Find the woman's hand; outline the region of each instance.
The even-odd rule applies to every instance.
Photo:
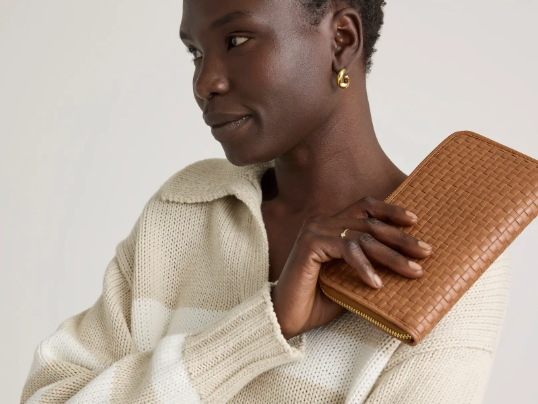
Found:
[[[364,197],[331,217],[317,216],[311,217],[305,221],[276,285],[272,291],[273,306],[283,334],[287,339],[330,322],[345,310],[325,296],[318,286],[318,277],[321,264],[336,258],[345,260],[347,264],[354,268],[365,283],[376,289],[383,286],[376,283],[377,276],[370,261],[382,264],[389,269],[410,278],[422,277],[423,271],[410,266],[408,258],[394,250],[397,249],[409,256],[424,258],[431,254],[431,248],[424,248],[427,244],[386,223],[390,222],[399,226],[411,226],[418,221],[408,215],[404,208],[369,197]],[[339,235],[347,228],[344,239]]]

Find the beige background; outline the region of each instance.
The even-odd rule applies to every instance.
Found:
[[[93,0],[89,2],[0,0],[0,190],[0,264],[1,378],[0,403],[17,403],[37,344],[55,330],[61,321],[91,306],[100,294],[103,274],[118,242],[127,235],[148,198],[168,177],[192,161],[225,155],[204,124],[191,92],[192,64],[178,37],[182,1]],[[388,2],[386,20],[368,85],[377,136],[389,155],[407,174],[441,141],[453,131],[470,129],[538,159],[537,76],[538,1],[409,0]],[[538,403],[535,375],[538,354],[537,244],[538,220],[511,245],[514,274],[508,312],[484,403]]]

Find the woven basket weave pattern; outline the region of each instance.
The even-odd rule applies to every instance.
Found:
[[[409,227],[396,227],[433,246],[433,253],[425,259],[410,258],[423,266],[424,275],[416,279],[410,279],[381,266],[376,268],[384,284],[381,289],[374,289],[362,282],[354,269],[341,260],[333,260],[322,266],[320,281],[345,293],[349,297],[398,325],[414,336],[414,345],[424,338],[494,261],[538,214],[538,161],[478,134],[466,131],[454,133],[436,148],[385,201],[401,206],[418,215],[419,223]]]

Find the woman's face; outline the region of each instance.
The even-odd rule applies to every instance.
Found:
[[[332,67],[333,42],[327,24],[314,27],[310,24],[300,0],[184,0],[183,13],[180,31],[181,39],[191,51],[194,59],[193,90],[195,98],[202,111],[205,122],[212,127],[232,121],[237,121],[212,129],[213,136],[221,143],[227,157],[234,165],[244,165],[267,161],[282,155],[322,126],[337,106],[335,94],[338,90],[334,78]]]

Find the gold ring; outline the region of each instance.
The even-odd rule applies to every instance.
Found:
[[[341,238],[345,238],[345,233],[350,229],[346,229],[340,234]]]

